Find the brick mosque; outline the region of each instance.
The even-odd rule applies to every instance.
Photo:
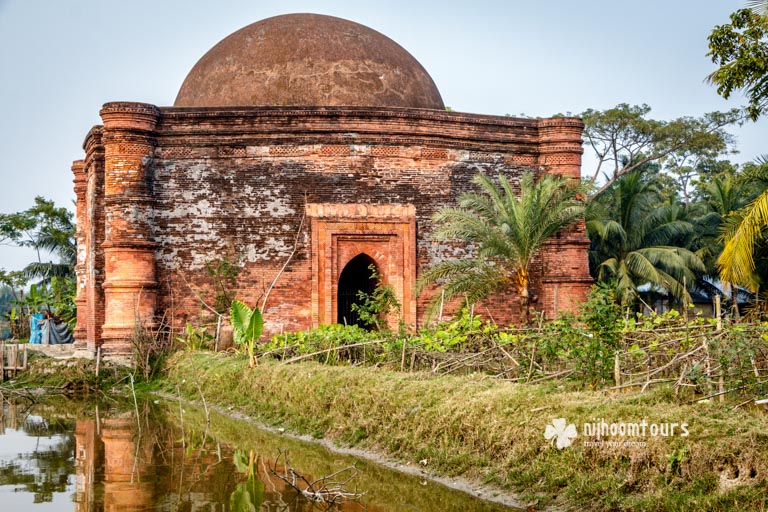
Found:
[[[402,320],[411,327],[421,327],[433,289],[416,297],[413,286],[423,270],[446,258],[462,257],[469,249],[461,245],[433,241],[431,217],[471,188],[474,174],[505,175],[513,182],[526,172],[580,178],[583,124],[576,118],[514,118],[447,111],[432,78],[408,52],[386,36],[357,23],[323,15],[293,14],[264,19],[229,35],[204,55],[188,74],[172,108],[134,102],[109,102],[99,111],[103,124],[93,127],[84,140],[85,157],[73,163],[77,210],[77,346],[93,354],[100,346],[105,356],[129,356],[136,325],[172,324],[176,329],[201,313],[201,290],[215,286],[205,264],[229,258],[238,265],[237,297],[252,305],[261,304],[269,289],[264,311],[266,334],[346,321],[355,292],[368,286],[368,265],[374,264],[383,282],[392,286],[401,305]],[[553,238],[534,265],[532,287],[537,309],[552,317],[581,303],[591,285],[583,221]],[[501,325],[517,320],[518,300],[512,288],[475,309]]]

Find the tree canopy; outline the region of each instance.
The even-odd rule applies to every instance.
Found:
[[[751,119],[756,120],[768,107],[768,22],[766,1],[751,2],[753,9],[741,9],[731,14],[729,24],[719,25],[714,28],[709,37],[709,55],[718,68],[708,76],[708,81],[716,86],[717,93],[727,99],[734,91],[743,90],[748,99],[747,112]]]
[[[24,211],[7,214],[0,214],[0,243],[31,248],[37,253],[37,261],[29,263],[24,270],[27,277],[40,279],[47,283],[52,277],[69,278],[74,277],[74,267],[76,256],[76,248],[74,240],[74,231],[73,214],[64,207],[57,207],[54,202],[38,196],[33,206]],[[50,254],[56,256],[60,261],[44,261],[44,257]]]
[[[693,231],[693,225],[682,217],[682,208],[675,204],[660,204],[657,188],[653,180],[646,180],[641,168],[621,177],[603,194],[590,204],[587,213],[587,227],[589,236],[592,241],[590,259],[593,272],[600,281],[614,282],[617,297],[627,306],[637,300],[639,287],[650,284],[653,289],[668,293],[677,299],[688,297],[687,285],[695,282],[697,273],[705,270],[700,258],[684,246],[684,242]]]
[[[650,163],[658,163],[667,166],[680,177],[682,183],[686,188],[700,161],[717,157],[727,152],[734,138],[727,132],[726,127],[741,120],[743,115],[738,108],[725,112],[711,112],[699,117],[682,117],[670,121],[656,120],[649,117],[652,108],[647,105],[633,106],[623,103],[613,108],[602,111],[590,109],[580,114],[585,124],[584,133],[585,144],[594,151],[597,161],[596,168],[589,174],[588,185],[596,189],[590,196],[595,197],[607,189],[620,177]],[[606,180],[596,187],[600,175]]]

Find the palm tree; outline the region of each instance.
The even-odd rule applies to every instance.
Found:
[[[768,16],[768,0],[747,0],[746,4],[748,8],[752,10],[756,13],[763,16]]]
[[[592,243],[590,261],[593,271],[601,281],[615,281],[617,296],[626,305],[633,303],[638,295],[638,287],[649,284],[654,288],[665,290],[677,298],[689,297],[685,284],[695,282],[696,272],[704,272],[704,266],[700,258],[683,245],[693,230],[693,226],[683,218],[684,210],[675,204],[661,204],[658,199],[658,193],[654,183],[643,179],[643,172],[636,171],[622,177],[603,194],[590,204],[587,214],[587,230]]]
[[[749,182],[759,187],[759,194],[746,206],[726,219],[723,231],[724,248],[718,260],[721,279],[726,282],[732,282],[748,288],[753,291],[757,291],[766,277],[757,271],[764,259],[768,245],[768,154],[757,159],[756,164],[745,171],[745,175]]]
[[[443,296],[435,295],[449,301],[457,297],[465,297],[469,304],[487,297],[494,292],[514,285],[520,299],[520,319],[526,324],[529,317],[530,293],[529,287],[530,281],[529,268],[536,255],[548,240],[583,215],[583,204],[578,200],[579,188],[570,181],[557,176],[544,175],[537,182],[531,173],[521,176],[519,195],[504,175],[498,175],[498,185],[489,177],[481,173],[472,180],[480,188],[479,192],[465,193],[459,199],[459,207],[444,208],[434,216],[434,222],[438,227],[434,235],[437,240],[462,240],[475,249],[473,255],[466,258],[442,261],[424,273],[417,285],[418,292],[434,282],[442,282]],[[431,313],[438,302],[433,299]]]

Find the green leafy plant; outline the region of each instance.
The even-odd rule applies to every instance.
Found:
[[[434,294],[428,311],[435,313],[440,304],[461,297],[471,303],[487,298],[494,292],[513,286],[519,298],[520,320],[523,325],[529,322],[531,310],[530,270],[534,259],[547,242],[583,215],[583,206],[579,199],[580,190],[573,182],[556,176],[545,174],[537,178],[529,172],[520,177],[519,190],[502,174],[495,180],[479,172],[472,180],[479,192],[466,192],[460,196],[458,206],[442,208],[432,219],[437,227],[433,236],[436,241],[461,241],[476,248],[467,257],[445,259],[424,272],[417,282],[417,292],[421,293],[433,285],[441,286],[444,293]]]
[[[394,311],[399,312],[401,307],[398,301],[393,288],[388,284],[383,284],[381,278],[374,264],[368,266],[371,273],[369,279],[375,281],[376,285],[372,293],[367,293],[363,291],[358,291],[358,298],[360,302],[351,305],[351,309],[366,326],[381,330],[383,325],[385,330],[389,330],[389,326],[387,322],[387,316]]]
[[[176,341],[183,344],[188,351],[195,351],[209,348],[209,343],[214,340],[214,336],[206,332],[206,327],[196,328],[189,322],[187,322],[185,328],[184,336],[177,337]]]
[[[377,362],[376,354],[371,349],[367,350],[363,347],[342,348],[349,345],[353,345],[382,339],[382,332],[376,331],[369,331],[356,325],[329,324],[331,325],[322,325],[307,331],[300,331],[277,334],[261,348],[266,352],[279,353],[284,358],[312,354],[316,354],[315,360],[328,364],[338,364],[343,362],[356,363],[360,361],[371,362]]]
[[[483,326],[482,321],[478,315],[472,315],[469,309],[462,307],[453,320],[439,323],[436,327],[428,329],[424,329],[420,331],[415,343],[420,344],[424,350],[431,351],[442,352],[455,351],[461,349],[463,345],[467,342],[469,335],[474,332],[479,332]],[[494,331],[497,326],[493,326]]]
[[[249,364],[252,369],[255,365],[254,348],[256,342],[261,336],[263,328],[263,317],[258,307],[252,309],[242,302],[238,300],[233,300],[230,309],[231,320],[234,331],[234,340],[237,345],[245,345],[248,351],[249,357]]]
[[[60,277],[52,276],[47,291],[47,303],[50,307],[53,313],[63,322],[68,324],[71,330],[75,327],[77,313],[76,312],[75,298],[76,292],[75,280],[70,277]]]

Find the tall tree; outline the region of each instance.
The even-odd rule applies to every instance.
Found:
[[[618,178],[650,163],[659,161],[676,153],[681,163],[685,163],[695,151],[720,151],[720,141],[730,141],[731,137],[725,129],[728,125],[738,122],[743,114],[737,109],[726,112],[711,112],[699,118],[683,117],[670,121],[655,120],[648,117],[651,109],[648,105],[636,106],[621,104],[605,111],[588,110],[580,114],[585,124],[584,134],[585,142],[594,152],[597,159],[597,165],[589,180],[589,185],[594,186],[602,174],[605,181],[591,196],[597,196],[612,185]]]
[[[437,229],[434,236],[439,240],[461,240],[474,247],[474,254],[470,257],[443,261],[425,272],[419,280],[418,286],[419,292],[431,283],[441,282],[445,300],[463,296],[472,304],[496,291],[514,286],[520,298],[520,319],[525,324],[529,319],[530,295],[530,266],[537,254],[547,241],[583,215],[583,205],[578,199],[579,187],[571,181],[553,175],[544,175],[537,181],[532,174],[522,175],[519,194],[502,174],[496,182],[480,172],[473,181],[479,188],[479,192],[465,193],[459,199],[458,207],[445,208],[435,215],[434,220]]]
[[[25,316],[44,307],[47,311],[56,313],[66,322],[73,323],[76,313],[74,301],[75,289],[74,269],[76,257],[73,216],[67,209],[55,206],[53,202],[37,196],[33,207],[20,212],[8,214],[0,214],[0,243],[31,248],[36,251],[37,260],[30,263],[20,272],[8,273],[0,269],[0,281],[12,286],[19,289],[32,279],[37,280],[36,284],[32,284],[27,295],[17,294],[16,303],[25,307],[18,308]]]
[[[657,190],[653,181],[644,180],[643,172],[639,169],[631,173],[622,175],[606,192],[590,204],[587,211],[587,228],[591,242],[590,260],[594,272],[599,280],[606,282],[615,281],[617,295],[623,304],[631,305],[638,296],[638,288],[647,284],[666,291],[678,299],[689,296],[685,285],[695,281],[697,272],[704,272],[704,265],[698,256],[680,245],[693,231],[693,225],[681,218],[683,211],[676,204],[660,204]]]
[[[717,93],[727,99],[734,91],[743,90],[748,98],[747,114],[755,121],[768,107],[768,8],[765,1],[751,1],[751,9],[742,9],[730,14],[730,23],[714,27],[709,37],[709,55],[718,68],[708,76],[708,81],[716,86]]]
[[[705,271],[696,281],[696,288],[711,296],[722,293],[733,295],[734,287],[732,283],[722,282],[719,278],[719,272],[717,261],[723,249],[722,225],[753,198],[752,187],[738,179],[737,168],[728,162],[720,162],[725,165],[718,165],[706,170],[707,177],[696,184],[696,195],[698,202],[694,203],[689,216],[694,227],[694,231],[685,246],[696,253],[704,263]],[[727,290],[723,288],[723,284],[727,285]]]
[[[32,262],[23,270],[27,277],[40,279],[43,284],[49,284],[52,278],[73,278],[76,255],[76,248],[74,238],[73,214],[64,207],[56,207],[54,203],[41,197],[36,197],[34,206],[24,211],[8,214],[0,214],[0,243],[32,248],[36,252],[37,261]],[[58,258],[57,263],[45,257],[52,254]]]
[[[691,199],[691,186],[699,176],[701,168],[716,161],[722,155],[733,145],[734,139],[731,134],[723,130],[707,130],[707,121],[699,119],[688,119],[687,121],[699,132],[697,136],[691,138],[688,144],[680,147],[670,153],[663,159],[664,167],[676,180],[686,211],[689,210]]]

